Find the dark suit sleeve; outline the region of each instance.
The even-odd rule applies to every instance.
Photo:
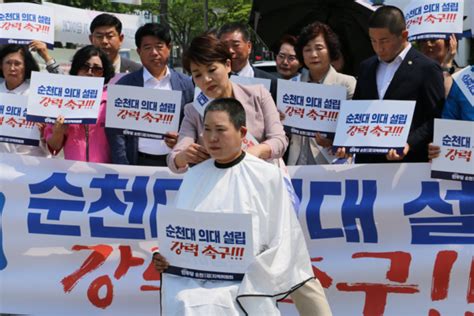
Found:
[[[129,165],[130,163],[126,154],[127,150],[127,138],[119,132],[115,130],[110,129],[106,129],[106,134],[109,144],[111,156],[112,163],[117,164],[122,164]]]
[[[363,62],[362,62],[359,68],[359,73],[358,73],[356,85],[352,100],[356,100],[371,99],[376,98],[375,96],[369,97],[368,98],[367,93],[370,91],[366,88],[369,83],[370,79],[370,75],[368,71],[367,70],[369,66],[369,62],[367,60]]]
[[[129,72],[133,72],[137,71],[142,68],[141,64],[139,64],[129,59],[122,57],[121,61],[120,70],[121,73]]]
[[[123,135],[120,131],[115,130],[106,128],[106,134],[109,144],[111,156],[112,163],[117,164],[122,164],[129,165],[130,162],[127,156],[127,137]],[[130,75],[127,75],[121,78],[115,85],[132,85],[133,79],[134,74]]]
[[[436,64],[431,63],[426,65],[420,70],[420,74],[425,79],[417,101],[416,107],[422,110],[426,119],[425,122],[412,131],[409,136],[407,141],[410,146],[410,151],[425,151],[428,143],[432,141],[433,136],[434,118],[440,118],[445,98],[444,80],[441,68]]]
[[[275,102],[276,102],[277,94],[277,77],[271,74],[257,68],[254,68],[253,66],[254,73],[254,77],[256,78],[271,79],[270,92],[274,101]]]

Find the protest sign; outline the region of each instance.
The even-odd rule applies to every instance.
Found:
[[[26,110],[28,98],[25,96],[12,94],[0,93],[0,142],[4,142],[16,144],[38,146],[40,138],[40,133],[34,122],[28,121],[26,119]]]
[[[160,210],[158,214],[158,242],[160,253],[166,258],[170,265],[166,272],[180,276],[202,279],[234,281],[242,280],[248,265],[253,261],[254,257],[252,226],[252,214],[234,214],[209,211],[205,212],[186,210],[180,210],[166,207]]]
[[[242,85],[255,85],[260,84],[264,86],[269,92],[270,90],[271,85],[271,81],[272,80],[263,78],[249,77],[232,75],[230,78],[231,81]]]
[[[74,76],[36,72],[32,72],[30,88],[30,92],[28,98],[27,119],[32,121],[48,123],[54,123],[59,115],[65,116],[64,124],[92,124],[96,123],[101,103],[102,94],[103,90],[104,78],[100,77]]]
[[[254,146],[259,144],[258,140],[248,131],[247,132],[242,140],[242,144],[241,146],[242,150],[246,151],[248,149]]]
[[[0,3],[0,44],[28,44],[33,40],[37,40],[45,42],[49,48],[53,49],[54,43],[54,11],[41,5],[26,3]]]
[[[56,41],[78,43],[78,44],[89,45],[90,25],[93,19],[98,15],[104,13],[104,12],[71,7],[50,2],[43,1],[43,7],[50,11],[58,12],[55,16],[55,23]],[[142,25],[147,22],[151,22],[151,15],[149,15],[147,20],[145,17],[134,14],[130,14],[108,13],[117,17],[122,22],[122,34],[124,35],[124,39],[121,45],[121,49],[135,49],[136,47],[134,37],[136,30]]]
[[[434,133],[433,144],[440,146],[441,151],[438,158],[433,159],[431,167],[431,176],[434,178],[463,181],[474,181],[474,161],[472,155],[474,145],[472,141],[474,138],[474,122],[442,119],[435,119],[434,126]]]
[[[413,0],[405,7],[404,11],[407,29],[409,33],[408,41],[432,38],[448,38],[450,34],[463,34],[464,0]]]
[[[452,75],[453,79],[471,105],[474,105],[474,66],[467,66],[462,70]]]
[[[196,86],[194,91],[194,95],[193,106],[199,114],[200,114],[203,118],[205,109],[207,106],[213,99],[206,96],[202,90]]]
[[[314,136],[317,132],[321,132],[329,134],[334,134],[339,113],[341,101],[346,99],[346,90],[343,86],[335,85],[326,85],[302,82],[298,82],[279,79],[278,82],[277,101],[276,101],[278,109],[286,115],[283,124],[290,127],[293,134],[297,134],[305,136]]]
[[[0,153],[0,183],[8,183],[0,188],[0,313],[47,315],[159,315],[160,303],[160,275],[152,266],[152,253],[157,250],[157,215],[165,205],[173,205],[182,176],[171,173],[168,168],[155,168],[58,160]],[[299,216],[314,271],[324,289],[334,315],[425,315],[429,310],[442,315],[464,315],[472,310],[474,299],[474,264],[472,260],[474,237],[472,206],[472,185],[467,182],[430,179],[430,163],[396,164],[309,166],[288,167],[295,191],[300,201]],[[278,303],[283,316],[298,315],[289,299]]]
[[[373,100],[359,100],[355,101],[343,101],[341,106],[334,143],[334,148],[345,147],[348,153],[362,153],[385,154],[391,149],[402,150],[406,144],[412,120],[415,105],[415,101]]]
[[[119,130],[125,135],[130,135],[142,137],[162,139],[167,132],[173,132],[178,131],[181,106],[182,91],[156,89],[119,85],[112,85],[108,87],[106,119],[106,127]]]

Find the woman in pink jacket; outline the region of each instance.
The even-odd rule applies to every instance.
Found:
[[[104,86],[98,117],[96,124],[64,124],[64,116],[59,116],[54,125],[49,125],[45,128],[44,135],[51,153],[55,155],[64,149],[64,159],[93,162],[106,163],[111,162],[109,146],[105,132],[105,117],[107,93],[106,86]],[[114,75],[114,69],[106,54],[102,50],[91,45],[82,48],[76,52],[73,58],[70,71],[70,75],[97,77],[104,77],[104,84],[107,84]]]
[[[186,70],[191,72],[194,83],[198,86],[207,97],[212,99],[230,97],[240,101],[246,111],[246,126],[249,134],[253,136],[259,143],[246,149],[247,152],[262,159],[268,160],[282,157],[288,145],[288,141],[285,135],[276,106],[269,92],[261,85],[250,85],[246,86],[230,82],[229,78],[232,57],[225,45],[212,35],[204,34],[193,39],[183,59],[183,65]],[[184,112],[184,118],[180,128],[178,142],[167,158],[168,166],[173,172],[181,173],[186,171],[188,167],[208,159],[209,155],[203,145],[202,134],[204,128],[201,116],[192,103],[185,105]]]

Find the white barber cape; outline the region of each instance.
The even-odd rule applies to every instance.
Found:
[[[255,260],[248,268],[242,281],[212,281],[187,278],[163,273],[161,287],[162,315],[281,315],[275,302],[314,277],[306,245],[300,225],[296,217],[281,171],[276,167],[249,154],[244,154],[237,160],[226,165],[218,165],[212,158],[192,168],[186,173],[175,202],[177,208],[205,212],[240,213],[252,213],[253,241]]]

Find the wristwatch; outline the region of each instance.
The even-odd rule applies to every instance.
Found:
[[[444,67],[442,68],[443,72],[449,73],[451,76],[455,71],[455,67],[453,66],[449,67],[448,69],[448,67]]]
[[[47,63],[46,61],[46,66],[50,66],[55,64],[56,62],[57,61],[53,58],[51,58]]]

